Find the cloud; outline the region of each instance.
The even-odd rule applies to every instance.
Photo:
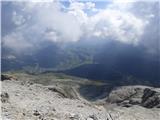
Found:
[[[91,23],[90,23],[92,27],[91,30],[91,35],[100,37],[102,39],[110,38],[114,40],[117,40],[121,42],[135,44],[139,41],[139,37],[143,34],[143,30],[145,25],[145,22],[140,19],[136,18],[135,16],[130,13],[126,12],[125,13],[120,11],[108,9],[101,12],[90,18],[91,19]]]
[[[130,3],[143,2],[156,2],[160,0],[108,0],[115,3]],[[102,0],[102,1],[103,1],[104,0]]]
[[[95,8],[95,3],[91,2],[85,2],[87,3],[79,2],[70,2],[69,10],[75,10],[79,9],[82,10],[94,10]]]
[[[106,3],[106,8],[101,9],[96,7],[96,3],[90,2],[77,2],[71,1],[68,7],[61,3],[56,1],[55,1],[50,2],[12,2],[13,8],[15,8],[12,13],[12,21],[16,25],[16,29],[11,32],[2,38],[4,45],[12,49],[27,49],[31,47],[41,46],[42,43],[49,41],[60,43],[73,42],[79,41],[83,39],[90,39],[95,38],[98,40],[109,40],[107,39],[116,40],[128,44],[133,44],[137,45],[140,43],[141,37],[144,33],[145,28],[149,23],[149,19],[154,17],[154,14],[144,13],[151,17],[141,17],[136,14],[138,13],[133,11],[133,5],[135,4],[130,3],[120,4],[122,3],[113,2],[108,5]],[[91,15],[88,14],[91,10],[93,14]],[[5,27],[1,29],[6,29]],[[145,6],[142,7],[145,8]]]
[[[16,29],[2,38],[2,40],[4,44],[4,46],[12,49],[16,51],[19,51],[19,49],[23,49],[24,50],[31,46],[35,48],[36,47],[45,41],[62,42],[72,41],[76,41],[78,40],[81,33],[79,24],[77,24],[77,22],[74,16],[68,13],[65,13],[60,10],[60,4],[55,2],[49,3],[37,3],[24,2],[26,3],[21,2],[19,3],[15,2],[13,4],[16,9],[18,9],[17,11],[13,11],[12,16],[12,22],[16,25]],[[50,31],[47,30],[50,29]],[[2,28],[5,29],[7,28]]]
[[[16,52],[19,53],[26,49],[29,49],[33,47],[31,43],[26,40],[21,33],[15,33],[13,32],[12,34],[6,35],[3,39],[2,43],[4,47],[10,48]]]
[[[82,27],[83,33],[83,35],[87,37],[89,39],[93,37],[97,37],[97,39],[111,39],[120,41],[126,43],[134,44],[138,44],[139,41],[141,36],[143,33],[145,26],[148,22],[145,18],[145,20],[135,16],[134,14],[129,11],[129,7],[125,7],[129,4],[121,5],[123,4],[112,4],[108,6],[105,9],[101,10],[97,13],[92,16],[89,16],[83,11],[84,3],[78,4],[76,3],[75,5],[73,2],[73,6],[71,3],[70,7],[75,9],[71,9],[70,13],[74,15],[80,22]]]
[[[17,15],[16,11],[15,13],[14,11],[12,15],[14,16],[12,16],[12,20],[15,25],[21,25],[25,22],[25,18],[21,15]]]

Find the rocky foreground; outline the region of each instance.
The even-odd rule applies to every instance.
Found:
[[[126,86],[117,88],[112,91],[107,98],[95,102],[91,102],[87,101],[80,96],[76,89],[73,89],[72,94],[69,96],[63,87],[56,85],[44,85],[33,83],[28,80],[24,81],[19,79],[20,78],[16,79],[11,77],[6,77],[1,81],[2,87],[1,98],[2,108],[1,120],[6,120],[160,120],[160,88],[154,88],[143,86]]]

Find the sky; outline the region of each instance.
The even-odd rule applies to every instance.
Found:
[[[111,40],[124,43],[125,44],[131,44],[137,46],[141,45],[146,47],[148,51],[152,53],[156,52],[160,44],[159,40],[160,16],[160,6],[158,0],[105,0],[96,1],[90,0],[78,0],[80,1],[72,0],[63,0],[59,1],[55,0],[29,0],[22,2],[14,1],[2,2],[2,19],[1,23],[2,31],[2,47],[11,49],[13,51],[18,52],[22,52],[28,50],[33,50],[37,48],[42,47],[44,43],[48,42],[60,44],[63,44],[71,42],[77,42],[82,40],[99,41],[104,41]]]

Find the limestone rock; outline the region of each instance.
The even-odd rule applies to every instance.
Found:
[[[8,93],[4,92],[2,93],[1,94],[1,102],[4,103],[8,102],[9,101],[9,97]]]
[[[1,74],[1,81],[8,80],[16,80],[18,79],[14,76],[6,74]]]
[[[142,97],[142,101],[141,105],[148,108],[152,108],[155,107],[160,106],[160,92],[158,92],[154,90],[147,88],[145,90],[144,88],[144,93]]]
[[[160,90],[159,88],[155,88],[143,86],[123,86],[125,87],[120,87],[114,90],[110,93],[108,98],[107,101],[107,102],[111,103],[115,103],[120,106],[127,107],[131,107],[133,105],[140,105],[147,108],[159,107],[160,101]]]

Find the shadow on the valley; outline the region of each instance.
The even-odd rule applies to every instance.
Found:
[[[143,69],[139,70],[136,69],[141,69],[139,68],[135,69],[135,70],[129,71],[128,69],[124,70],[123,68],[118,68],[111,66],[108,65],[108,66],[101,64],[86,64],[75,68],[63,71],[60,71],[68,75],[75,76],[83,78],[86,78],[90,80],[96,80],[106,83],[113,84],[114,86],[131,85],[145,85],[149,86],[160,87],[160,83],[159,82],[158,77],[148,74],[148,70]],[[150,72],[151,74],[153,70],[151,68]]]
[[[115,67],[109,65],[107,66],[100,64],[86,64],[69,70],[61,71],[62,72],[68,75],[84,78],[86,78],[90,80],[100,81],[105,84],[101,85],[81,85],[81,87],[79,89],[80,94],[85,98],[92,101],[105,98],[110,93],[112,89],[119,86],[136,85],[144,85],[149,86],[160,87],[160,82],[159,84],[158,80],[153,80],[152,78],[153,76],[148,75],[150,74],[145,74],[146,71],[142,71],[138,70],[133,71],[133,75],[131,71],[127,72],[123,68],[119,69],[118,66],[115,70]],[[150,73],[152,72],[151,70]]]

